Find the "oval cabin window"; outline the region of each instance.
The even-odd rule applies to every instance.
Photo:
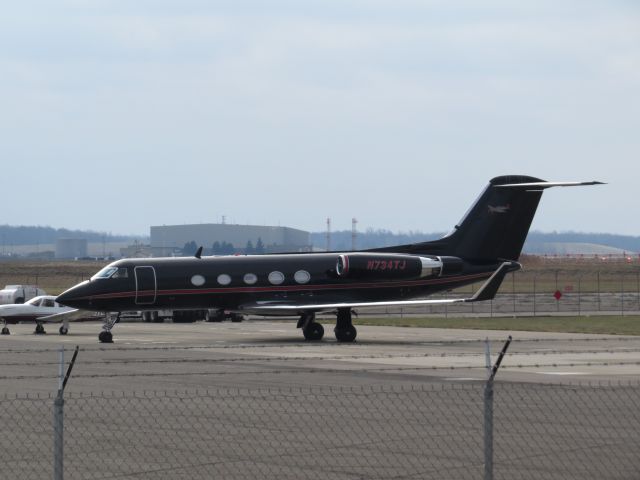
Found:
[[[297,283],[302,284],[308,283],[310,279],[310,273],[304,270],[298,270],[300,271],[296,271],[294,275],[294,279]]]
[[[269,274],[268,279],[271,284],[278,285],[283,283],[285,278],[283,273],[278,271],[274,271]]]
[[[195,276],[191,277],[191,283],[195,286],[200,286],[204,285],[205,281],[205,277],[201,275],[193,275]]]
[[[221,285],[229,285],[231,282],[231,278],[229,275],[225,274],[220,274],[217,278],[217,282]]]
[[[246,273],[248,274],[245,274],[243,279],[246,284],[252,285],[256,283],[257,281],[257,277],[255,274],[251,273]]]

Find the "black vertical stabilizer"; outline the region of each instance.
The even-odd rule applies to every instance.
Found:
[[[542,195],[542,188],[521,187],[517,184],[543,182],[542,180],[526,176],[501,176],[491,180],[489,185],[452,233],[446,239],[452,255],[464,258],[482,260],[502,259],[507,260],[518,260]],[[507,187],[498,187],[501,185],[510,185]]]
[[[376,251],[390,251],[439,255],[449,255],[476,261],[517,260],[519,257],[542,194],[544,181],[533,177],[525,176],[501,176],[493,179],[460,222],[449,235],[439,240],[395,247],[376,249]]]

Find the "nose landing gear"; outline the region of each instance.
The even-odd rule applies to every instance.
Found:
[[[120,319],[121,312],[118,312],[117,315],[110,314],[105,317],[103,328],[98,337],[101,343],[113,343],[113,336],[111,330],[113,327]]]

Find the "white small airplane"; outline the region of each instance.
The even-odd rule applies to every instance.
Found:
[[[35,321],[36,325],[35,334],[46,334],[43,324],[52,321],[63,321],[58,331],[62,335],[68,334],[69,328],[69,320],[49,320],[44,318],[52,315],[69,312],[73,308],[62,306],[56,302],[56,296],[43,295],[35,297],[23,304],[10,304],[0,305],[0,319],[4,324],[0,334],[5,335],[11,334],[6,324],[16,324],[23,321]]]

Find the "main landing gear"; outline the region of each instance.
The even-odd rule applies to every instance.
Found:
[[[317,341],[321,340],[324,334],[324,330],[323,326],[319,323],[315,322],[315,312],[305,312],[300,318],[297,325],[297,328],[302,328],[303,334],[305,339],[309,341]]]
[[[356,328],[352,325],[352,312],[348,307],[343,309],[338,309],[336,326],[334,330],[335,335],[338,342],[350,343],[355,341],[357,334]],[[305,312],[298,321],[297,328],[301,328],[305,339],[309,341],[317,341],[321,340],[324,334],[324,329],[322,325],[315,321],[315,312]]]
[[[350,343],[355,341],[358,332],[352,323],[352,314],[351,309],[347,308],[342,309],[338,309],[336,326],[334,330],[335,335],[338,342]]]
[[[113,343],[113,336],[111,330],[113,327],[120,319],[121,312],[118,312],[117,315],[109,314],[106,315],[102,330],[99,335],[99,341],[102,343]]]

